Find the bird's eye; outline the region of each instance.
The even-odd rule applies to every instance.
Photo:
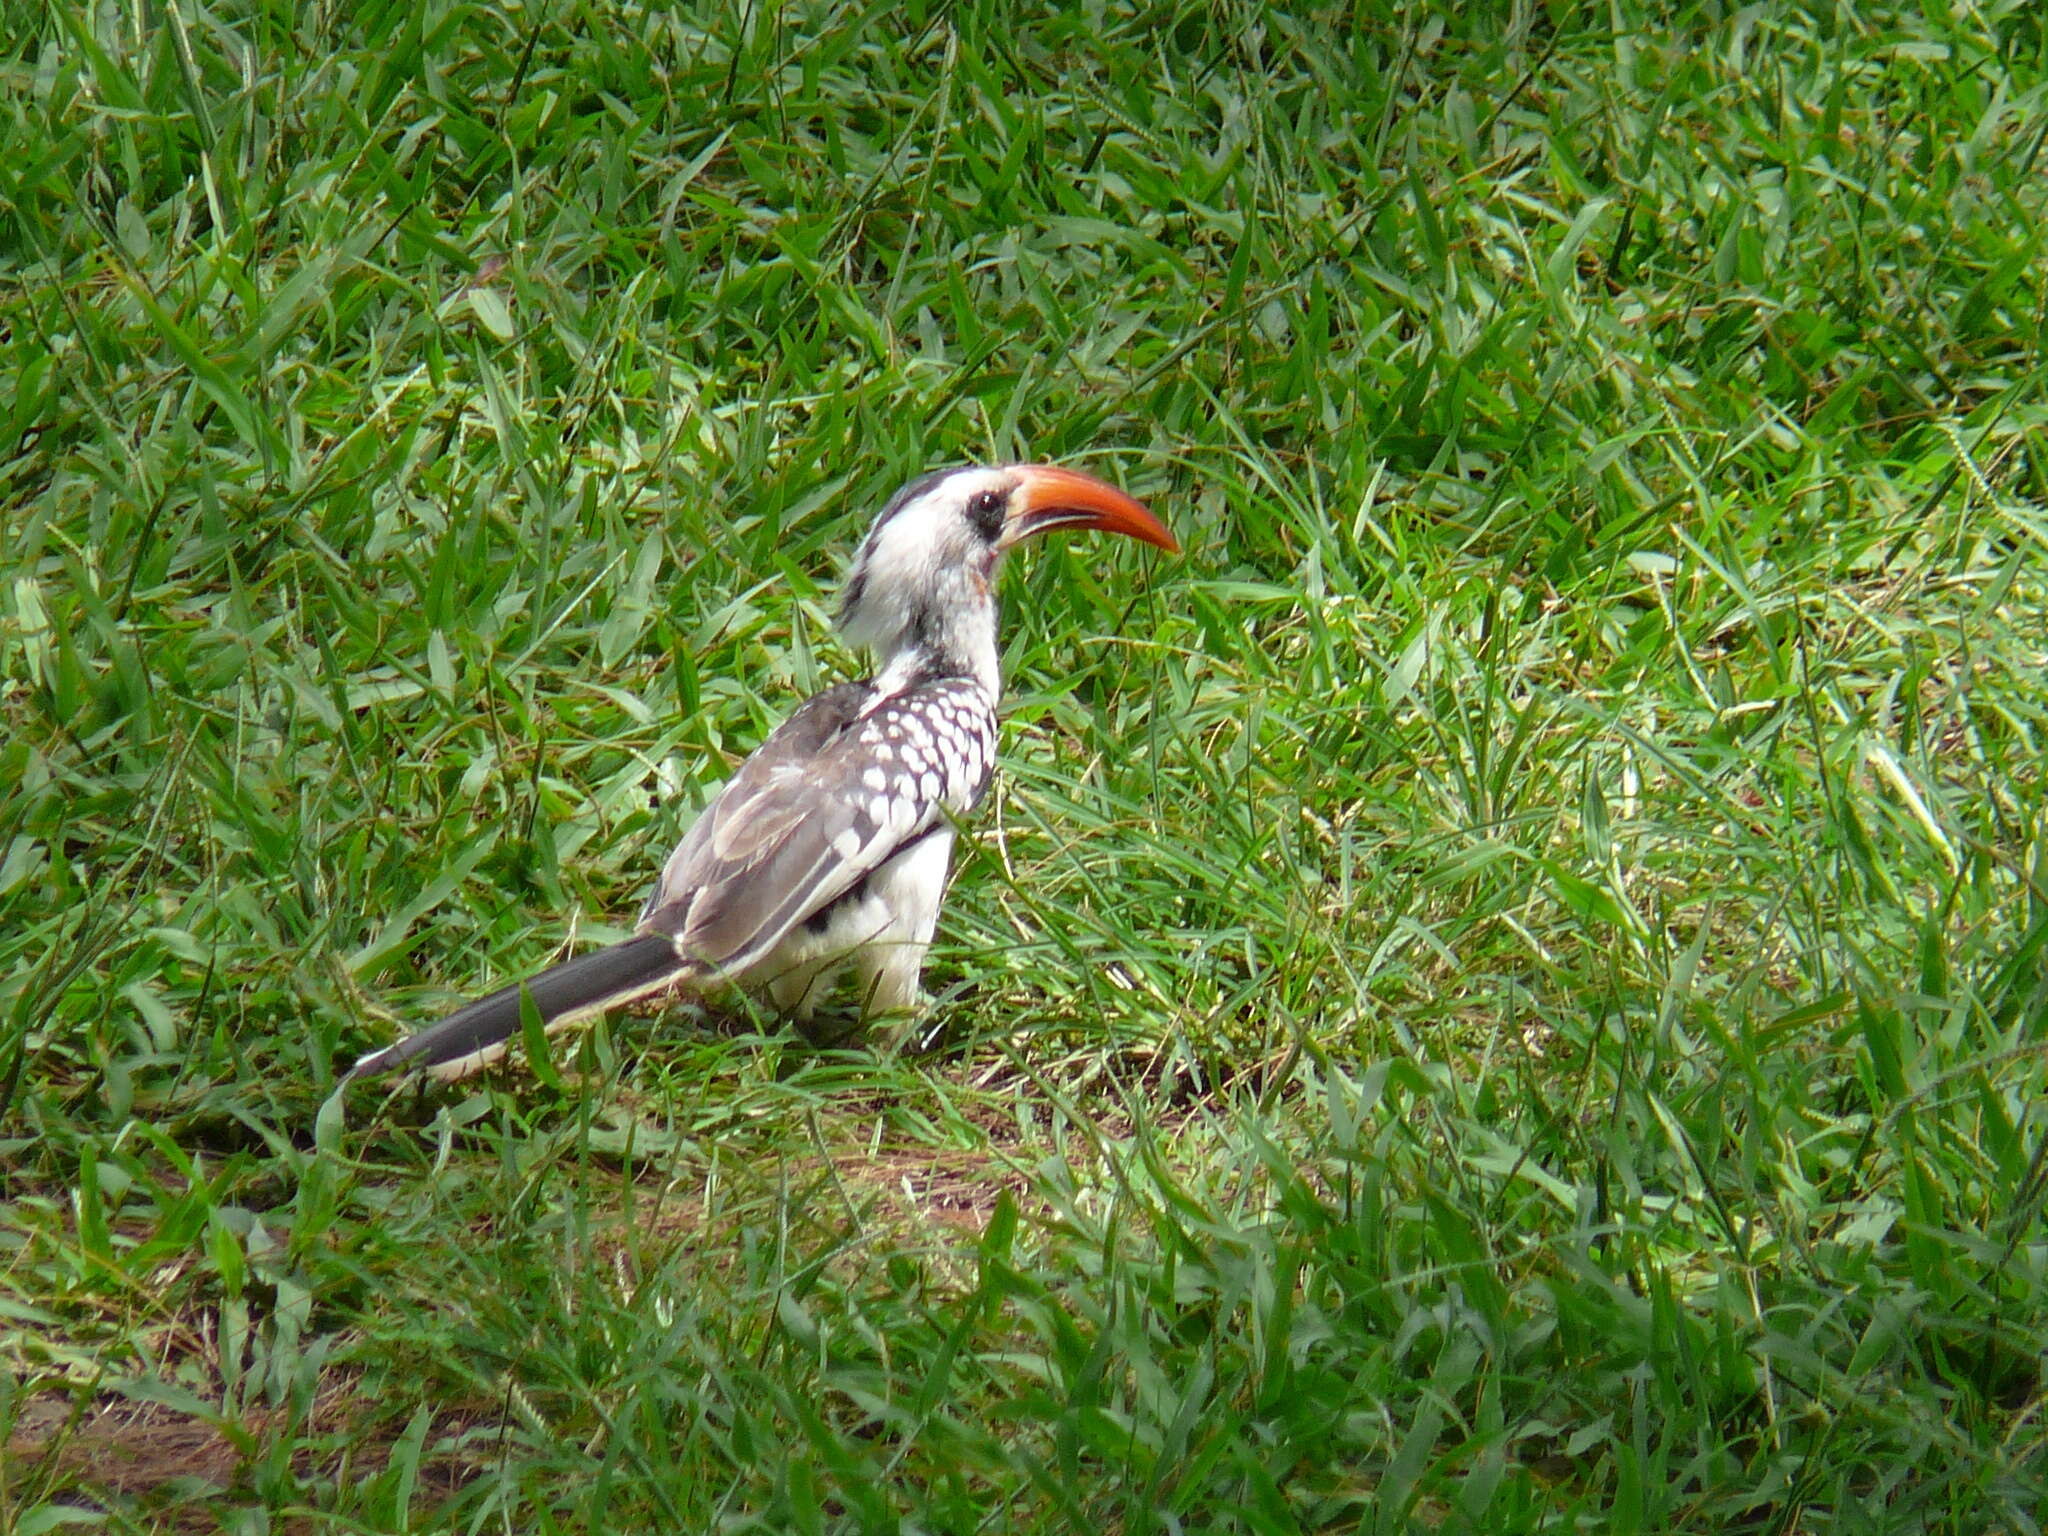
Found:
[[[990,489],[977,492],[969,498],[966,510],[969,521],[985,537],[992,541],[999,535],[1003,526],[1008,497],[1008,492]]]

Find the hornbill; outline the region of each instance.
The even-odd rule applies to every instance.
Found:
[[[1104,529],[1177,553],[1174,536],[1138,502],[1096,477],[1048,464],[946,469],[915,480],[889,501],[860,545],[842,590],[838,624],[850,644],[870,649],[879,665],[871,679],[828,687],[790,714],[712,798],[668,859],[630,939],[561,963],[475,1001],[413,1036],[360,1058],[350,1079],[404,1067],[456,1079],[495,1060],[519,1031],[526,998],[548,1030],[677,985],[700,991],[727,984],[765,991],[778,1010],[804,1021],[850,961],[869,1017],[911,1008],[947,882],[955,825],[984,796],[993,775],[1000,687],[996,579],[1004,553],[1022,541],[1060,526]]]

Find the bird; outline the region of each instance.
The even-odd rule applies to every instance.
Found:
[[[858,546],[841,588],[836,625],[850,645],[873,654],[872,675],[825,688],[794,710],[713,794],[667,859],[628,939],[557,964],[471,1002],[417,1033],[356,1060],[347,1081],[401,1069],[453,1081],[502,1057],[530,1005],[548,1031],[676,986],[701,994],[730,985],[765,993],[777,1011],[804,1023],[851,965],[867,1020],[912,1011],[949,877],[956,826],[986,795],[995,767],[1001,685],[997,580],[1005,555],[1020,543],[1058,528],[1103,529],[1178,555],[1179,541],[1144,505],[1102,479],[1070,467],[1028,463],[941,469],[913,480],[887,502]]]

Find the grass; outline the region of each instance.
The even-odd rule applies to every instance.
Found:
[[[1157,8],[452,6],[100,8],[56,0],[1,44],[0,546],[0,1526],[15,1531],[837,1530],[2036,1531],[2048,1484],[2048,1062],[2048,459],[2043,450],[2048,35],[2030,6]],[[452,1090],[334,1093],[353,1056],[578,940],[618,933],[700,796],[807,691],[856,667],[828,630],[835,568],[885,495],[931,464],[1024,455],[1090,464],[1151,501],[1189,549],[1178,562],[1088,543],[1040,548],[1008,575],[1006,778],[960,858],[919,1052],[811,1048],[766,1018],[617,1018],[537,1062]]]

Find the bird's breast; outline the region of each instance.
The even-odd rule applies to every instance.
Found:
[[[896,819],[904,807],[938,807],[962,815],[979,800],[993,771],[997,721],[992,704],[978,684],[966,679],[951,679],[877,701],[860,727],[861,787],[867,795],[888,804],[868,807],[878,821]]]

